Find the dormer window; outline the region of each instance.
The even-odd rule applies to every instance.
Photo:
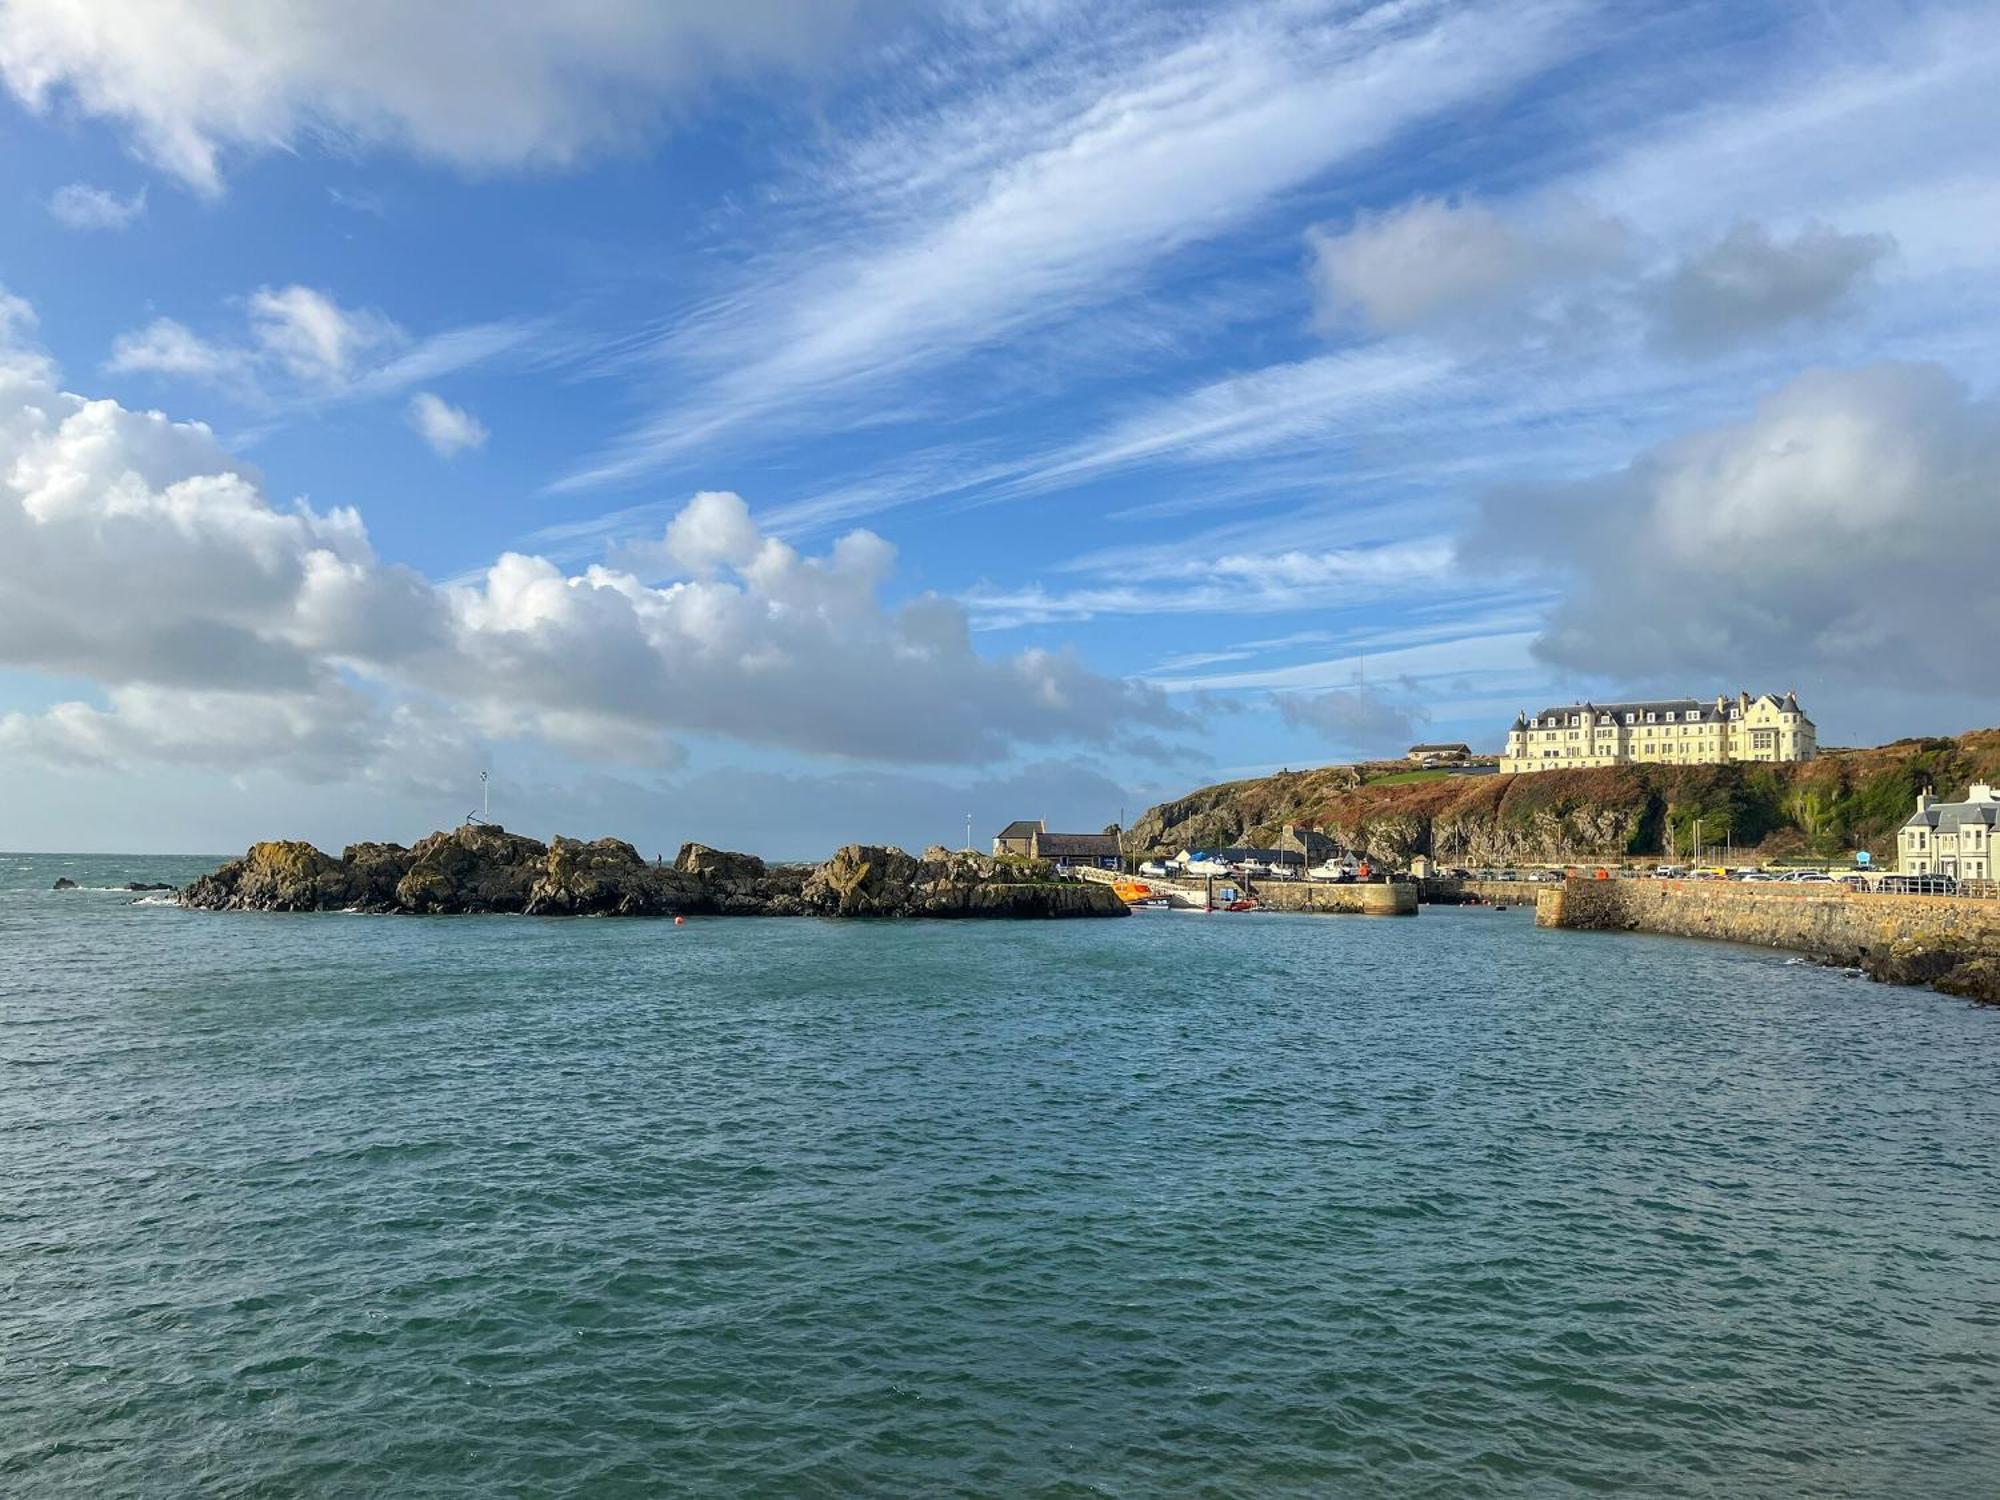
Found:
[[[1628,712],[1625,716],[1625,722],[1629,725],[1635,723],[1637,718],[1636,713]]]
[[[1653,711],[1648,711],[1645,716],[1647,724],[1655,722],[1656,715]]]

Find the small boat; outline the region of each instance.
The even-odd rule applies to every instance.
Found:
[[[1169,898],[1160,896],[1152,896],[1129,903],[1134,910],[1172,910],[1172,902]]]
[[[1243,912],[1260,910],[1261,903],[1255,899],[1246,897],[1231,901],[1221,909],[1232,912]]]
[[[1127,879],[1120,879],[1113,882],[1114,893],[1122,900],[1130,905],[1150,898],[1153,894],[1151,887],[1141,882]]]
[[[1139,874],[1144,877],[1159,878],[1165,878],[1169,873],[1166,866],[1162,863],[1157,861],[1148,861],[1139,865]]]

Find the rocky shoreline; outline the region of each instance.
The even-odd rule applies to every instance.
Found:
[[[1820,953],[1813,956],[1824,966],[1845,969],[1858,969],[1874,982],[1910,986],[1928,986],[1939,992],[1985,1005],[2000,1006],[2000,960],[1990,951],[1962,939],[1947,938],[1934,940],[1901,939],[1884,948],[1854,955]]]
[[[178,900],[184,907],[224,911],[347,911],[419,914],[498,913],[670,917],[690,915],[977,918],[1124,917],[1128,909],[1107,886],[1061,881],[1047,862],[981,856],[932,846],[920,859],[894,847],[847,845],[821,865],[768,865],[757,857],[687,843],[671,865],[645,860],[630,843],[608,838],[587,842],[560,837],[547,844],[494,825],[471,824],[435,833],[408,847],[391,843],[351,844],[336,858],[297,840],[262,842],[181,890]]]

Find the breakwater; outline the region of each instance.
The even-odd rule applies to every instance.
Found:
[[[1340,913],[1385,916],[1414,916],[1418,910],[1417,886],[1404,882],[1378,883],[1313,883],[1266,881],[1255,883],[1254,895],[1263,908],[1280,911],[1314,913]]]
[[[1439,905],[1487,904],[1534,906],[1540,893],[1549,887],[1546,882],[1428,877],[1415,882],[1420,903]]]
[[[1840,886],[1748,884],[1714,881],[1602,880],[1574,878],[1540,891],[1536,911],[1537,926],[1592,930],[1625,930],[1714,939],[1786,949],[1865,969],[1875,978],[1904,983],[1934,983],[1946,992],[2000,1001],[2000,901],[1858,892]]]
[[[1249,895],[1266,909],[1307,913],[1415,916],[1419,905],[1417,886],[1408,883],[1326,882],[1295,882],[1233,876],[1174,880],[1155,877],[1139,877],[1141,884],[1181,906],[1199,908],[1211,903],[1224,904],[1223,890],[1230,888]],[[1084,881],[1104,887],[1132,878],[1110,871],[1082,868],[1073,872]]]

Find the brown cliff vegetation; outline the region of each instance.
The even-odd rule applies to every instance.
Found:
[[[1857,848],[1892,856],[1895,832],[1927,785],[1945,797],[1961,796],[1973,780],[2000,780],[2000,730],[1986,729],[1951,738],[1911,739],[1869,749],[1824,751],[1815,761],[1795,765],[1625,766],[1513,776],[1413,775],[1400,763],[1328,767],[1211,786],[1148,810],[1132,829],[1132,847],[1156,854],[1236,844],[1269,845],[1288,822],[1321,828],[1358,853],[1395,864],[1421,853],[1459,864],[1487,866],[1629,857],[1687,857],[1698,840],[1704,848],[1728,844],[1753,857],[1842,856]]]

